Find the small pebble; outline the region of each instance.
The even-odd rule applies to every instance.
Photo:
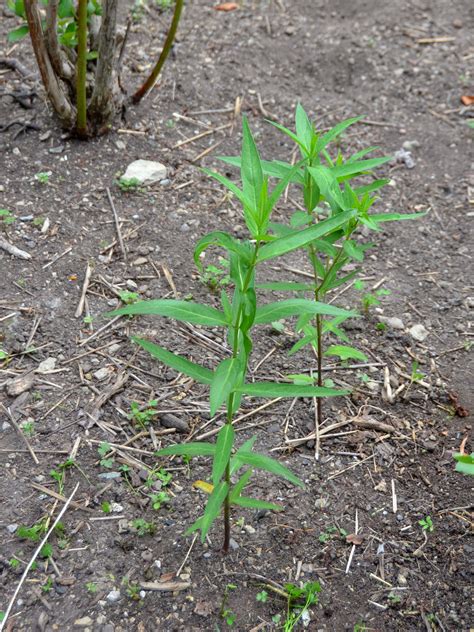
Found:
[[[18,527],[18,524],[14,523],[7,525],[6,529],[10,534],[14,534],[16,531]]]
[[[82,618],[81,618],[74,621],[74,625],[80,627],[85,627],[89,626],[93,624],[93,621],[91,617],[87,616]]]
[[[427,337],[429,333],[425,327],[421,324],[415,324],[409,329],[409,333],[415,340],[419,342],[423,342]]]
[[[232,538],[230,538],[229,544],[231,549],[233,550],[237,550],[239,548],[239,544]]]
[[[252,535],[256,533],[256,529],[253,526],[249,525],[245,525],[244,528],[246,532],[250,535]]]
[[[108,602],[113,603],[117,602],[121,599],[121,595],[120,591],[116,590],[112,590],[107,594],[106,599]]]

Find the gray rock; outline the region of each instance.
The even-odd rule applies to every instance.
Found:
[[[74,621],[74,626],[83,627],[87,627],[93,624],[93,620],[91,617],[87,616],[82,618],[81,618]]]
[[[423,342],[427,337],[429,333],[425,327],[424,326],[424,325],[418,323],[418,324],[413,325],[409,330],[409,334],[413,337],[412,338],[419,342]]]
[[[390,328],[398,330],[404,330],[405,328],[403,321],[399,318],[397,317],[389,317],[379,316],[378,319],[381,322],[387,324]]]
[[[474,296],[469,296],[465,299],[465,303],[466,307],[471,309],[474,308]]]
[[[112,590],[107,594],[106,599],[109,603],[113,603],[118,602],[121,598],[121,594],[119,590]]]
[[[250,535],[252,535],[256,533],[256,529],[253,526],[249,525],[245,525],[244,528],[246,532]]]
[[[396,162],[400,163],[404,163],[408,169],[413,169],[415,166],[415,162],[411,154],[411,152],[404,149],[402,149],[394,153],[394,158]]]
[[[14,534],[16,531],[18,527],[18,524],[14,523],[13,523],[6,526],[7,531],[11,534]]]
[[[107,367],[103,367],[96,371],[95,371],[93,375],[96,380],[101,381],[107,378],[110,374],[110,369]]]
[[[233,550],[237,550],[239,548],[239,544],[232,538],[230,538],[229,545],[230,543],[230,548]]]
[[[130,163],[122,177],[125,180],[130,180],[134,179],[139,181],[140,184],[145,185],[150,185],[159,181],[166,179],[167,175],[167,168],[162,164],[158,162],[145,160],[140,159]]]
[[[111,471],[113,472],[106,472],[98,474],[98,478],[105,479],[116,479],[121,477],[121,473],[119,472],[115,472]]]
[[[56,363],[57,362],[56,358],[52,357],[48,357],[47,359],[41,362],[38,366],[36,370],[37,373],[46,373],[55,369]]]

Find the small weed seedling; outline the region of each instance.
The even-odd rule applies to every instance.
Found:
[[[52,590],[53,586],[53,581],[51,577],[48,577],[46,581],[41,587],[42,592],[47,593],[48,593]]]
[[[230,583],[226,585],[223,596],[220,609],[220,617],[223,618],[227,625],[231,627],[235,623],[236,617],[235,613],[230,609],[227,606],[230,591],[235,589],[238,587],[234,584]]]
[[[140,297],[138,293],[136,292],[128,291],[124,290],[119,292],[119,297],[122,303],[126,304],[127,305],[132,304],[138,301]]]
[[[66,461],[58,465],[57,468],[51,470],[50,475],[53,479],[57,481],[58,485],[58,491],[62,496],[64,489],[64,485],[66,473],[66,470],[74,466],[75,464],[73,459],[67,459]]]
[[[34,435],[35,430],[34,426],[34,422],[30,421],[31,422],[25,422],[20,426],[22,430],[22,431],[26,436],[31,437]]]
[[[370,174],[372,170],[388,161],[389,157],[366,158],[375,148],[364,149],[345,159],[339,149],[331,156],[328,149],[352,125],[358,122],[362,117],[346,119],[324,134],[317,131],[302,106],[298,104],[295,115],[296,133],[276,123],[272,124],[295,142],[301,154],[301,159],[296,166],[280,161],[263,162],[260,166],[266,175],[276,178],[283,184],[293,183],[302,189],[304,209],[293,213],[287,224],[270,223],[270,232],[275,238],[299,242],[297,248],[305,250],[312,270],[312,278],[309,283],[281,282],[260,284],[261,288],[304,295],[310,294],[315,308],[313,312],[306,310],[300,313],[296,328],[301,337],[291,349],[290,354],[310,344],[317,357],[317,383],[320,388],[323,384],[322,366],[323,356],[339,355],[343,349],[346,356],[367,361],[364,354],[350,346],[335,345],[323,350],[323,339],[330,334],[347,343],[349,339],[340,325],[355,313],[335,314],[328,311],[324,301],[328,293],[351,281],[359,272],[358,266],[362,267],[366,251],[374,245],[362,242],[357,231],[361,226],[377,232],[383,222],[421,217],[424,213],[408,214],[374,214],[369,212],[376,199],[372,194],[389,182],[384,178],[353,187],[349,181]],[[226,162],[245,170],[247,157],[243,155],[238,158],[221,158]],[[322,399],[318,397],[316,421],[320,427],[322,420]],[[311,239],[302,239],[303,235],[312,235]],[[266,247],[272,247],[272,241]]]
[[[368,628],[367,627],[363,621],[358,621],[354,626],[353,631],[356,632],[367,632]]]
[[[256,436],[248,440],[236,450],[233,420],[244,396],[269,398],[282,397],[327,397],[349,393],[344,391],[318,386],[289,383],[247,381],[249,359],[253,348],[252,335],[255,326],[294,316],[324,314],[343,319],[355,314],[335,306],[304,299],[293,299],[258,305],[256,271],[260,264],[307,245],[345,225],[352,211],[338,213],[289,236],[276,236],[270,233],[270,217],[275,204],[299,169],[299,165],[289,170],[271,192],[267,177],[247,122],[244,117],[241,176],[242,190],[221,174],[205,171],[228,189],[242,202],[244,219],[249,232],[249,239],[241,241],[222,231],[212,232],[201,239],[195,248],[194,257],[197,266],[202,271],[201,254],[212,245],[224,249],[230,264],[229,274],[232,282],[231,298],[223,289],[220,295],[222,310],[190,301],[164,299],[139,302],[112,312],[110,316],[124,315],[155,314],[194,324],[225,328],[232,355],[221,361],[214,370],[192,362],[152,342],[136,337],[132,339],[160,361],[210,387],[210,413],[212,418],[225,403],[227,421],[219,431],[215,444],[199,442],[170,446],[158,451],[158,455],[213,456],[211,492],[203,514],[189,529],[187,534],[200,529],[202,542],[222,510],[224,515],[224,552],[229,551],[231,506],[271,510],[281,510],[279,505],[242,495],[255,469],[263,469],[304,488],[303,482],[278,461],[252,451]],[[242,468],[243,472],[234,485],[232,479]]]
[[[9,560],[9,566],[13,569],[18,569],[21,564],[21,562],[16,558],[14,557]]]
[[[146,429],[146,426],[152,421],[154,416],[158,414],[154,409],[157,405],[157,400],[152,400],[148,402],[147,407],[142,409],[137,402],[132,402],[130,406],[132,412],[129,414],[129,418],[144,429]]]
[[[268,592],[264,590],[263,590],[256,594],[256,600],[263,603],[266,603],[268,599]]]
[[[136,601],[140,601],[140,587],[138,583],[134,581],[132,581],[127,577],[123,577],[121,584],[125,587],[126,593],[131,599]]]
[[[111,445],[107,442],[101,442],[98,448],[98,453],[101,457],[100,464],[101,466],[109,469],[113,467],[114,463],[114,459],[110,457],[105,457],[111,450]]]
[[[209,265],[204,269],[200,276],[201,282],[208,287],[211,291],[216,293],[218,290],[228,286],[231,282],[229,274],[229,262],[222,257],[219,257],[219,266]]]
[[[16,218],[9,210],[5,209],[0,209],[0,226],[2,226],[6,227],[14,223],[16,219]]]
[[[418,370],[419,363],[417,361],[413,361],[412,364],[411,379],[410,377],[411,381],[412,384],[418,382],[423,379],[426,376]]]
[[[120,189],[122,193],[128,193],[140,191],[140,181],[136,178],[124,178],[122,175],[116,182]]]
[[[312,605],[317,604],[318,600],[318,594],[321,590],[319,582],[307,582],[301,588],[291,583],[284,584],[285,590],[287,594],[287,613],[283,628],[284,632],[292,632],[296,625],[305,615],[308,609]]]
[[[320,543],[324,544],[331,540],[335,537],[339,536],[344,539],[347,535],[347,532],[343,529],[339,528],[335,526],[328,526],[324,532],[319,535],[318,539]]]
[[[154,524],[150,522],[144,521],[146,520],[139,518],[141,519],[136,519],[132,521],[132,526],[137,532],[138,536],[153,535],[155,532],[156,528]]]
[[[433,522],[430,516],[426,516],[426,517],[418,521],[418,523],[422,529],[424,531],[430,533],[434,531],[434,527]]]
[[[165,492],[159,492],[150,495],[150,499],[152,504],[153,509],[158,510],[162,507],[163,504],[168,504],[170,500],[170,496]]]
[[[48,184],[50,177],[52,174],[51,170],[47,172],[42,172],[36,173],[34,177],[39,183],[43,185]]]
[[[455,471],[463,473],[469,475],[474,476],[474,453],[469,454],[455,454],[454,459],[456,460],[456,464]]]
[[[98,587],[96,583],[94,582],[88,582],[85,584],[86,588],[86,589],[89,593],[94,594],[98,591]]]

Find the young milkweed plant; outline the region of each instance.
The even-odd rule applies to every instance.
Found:
[[[317,131],[302,106],[297,104],[295,116],[295,133],[279,124],[270,122],[297,144],[301,155],[301,160],[296,168],[288,163],[274,160],[270,162],[262,161],[261,166],[264,174],[285,183],[290,182],[302,189],[304,209],[295,211],[291,216],[288,224],[270,223],[270,229],[277,237],[292,240],[331,219],[342,219],[328,231],[301,245],[305,249],[311,267],[312,277],[309,283],[283,282],[261,284],[259,287],[277,291],[290,291],[300,295],[310,294],[316,303],[324,301],[329,292],[350,281],[358,274],[359,269],[348,270],[348,264],[362,265],[365,254],[374,244],[361,242],[356,235],[357,229],[364,226],[373,231],[379,231],[381,222],[414,219],[422,216],[426,213],[402,214],[396,213],[368,214],[377,197],[371,194],[388,183],[388,179],[376,179],[369,183],[352,187],[350,183],[352,179],[371,174],[371,170],[388,161],[391,157],[364,158],[378,148],[372,147],[359,151],[345,160],[339,150],[332,158],[327,147],[339,138],[344,131],[364,117],[349,118],[323,134]],[[322,370],[323,356],[335,356],[341,359],[367,361],[367,357],[359,350],[348,345],[349,339],[340,325],[353,314],[347,312],[328,319],[323,311],[301,311],[295,330],[302,335],[290,351],[290,355],[308,345],[313,348],[317,357],[317,384],[321,387],[323,383]],[[346,344],[331,345],[324,350],[323,341],[327,334],[332,334]],[[221,160],[235,166],[242,166],[243,157],[222,157]],[[322,401],[320,397],[317,401],[317,424],[322,424]]]
[[[258,381],[254,383],[247,381],[248,365],[253,346],[252,335],[255,326],[302,314],[309,317],[323,315],[342,320],[356,313],[314,300],[297,298],[259,305],[257,300],[256,270],[262,263],[324,239],[345,226],[349,219],[356,216],[357,208],[339,209],[325,218],[300,230],[280,235],[272,235],[270,220],[272,210],[290,181],[299,175],[301,163],[286,171],[272,190],[246,119],[244,119],[240,174],[242,189],[220,174],[207,171],[209,175],[229,189],[242,204],[244,218],[250,237],[242,241],[225,232],[219,231],[208,234],[197,243],[194,254],[195,263],[202,270],[200,255],[212,245],[225,251],[230,264],[229,269],[233,290],[223,289],[220,296],[221,309],[193,302],[167,299],[137,302],[112,312],[111,316],[124,315],[153,314],[203,326],[226,328],[230,355],[211,370],[175,354],[152,342],[134,336],[134,341],[163,363],[209,386],[210,413],[212,417],[225,404],[227,421],[220,430],[215,444],[200,442],[169,446],[159,451],[157,455],[212,456],[212,490],[202,516],[188,529],[188,534],[200,529],[202,542],[220,513],[224,513],[224,551],[228,552],[230,537],[230,509],[233,504],[241,507],[280,510],[280,506],[243,495],[255,468],[265,470],[301,487],[303,482],[278,461],[253,451],[255,436],[236,449],[233,419],[244,397],[327,397],[345,394],[349,392],[320,386]]]

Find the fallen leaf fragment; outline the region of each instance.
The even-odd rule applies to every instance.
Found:
[[[356,545],[360,545],[362,544],[364,539],[363,536],[356,534],[350,534],[346,536],[346,542],[350,544]]]
[[[453,392],[448,392],[448,396],[452,404],[455,409],[455,414],[460,417],[465,417],[469,416],[469,410],[464,407],[459,403],[458,399],[459,397],[457,393]]]
[[[194,487],[203,491],[208,494],[212,494],[214,487],[213,485],[201,480],[198,480],[193,483],[193,487]]]
[[[234,2],[224,2],[214,7],[215,10],[219,11],[223,11],[227,12],[232,11],[239,8],[238,4]]]
[[[465,105],[467,106],[472,105],[474,104],[474,96],[468,95],[464,95],[462,96],[461,97],[461,102]]]

